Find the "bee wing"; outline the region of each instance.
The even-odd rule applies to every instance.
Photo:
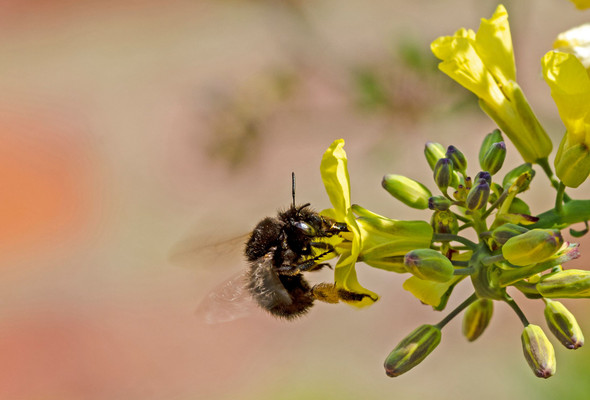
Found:
[[[231,238],[212,242],[210,238],[205,238],[193,235],[185,238],[173,245],[168,254],[168,260],[173,264],[177,265],[194,267],[196,265],[212,265],[227,264],[226,260],[239,257],[243,251],[244,245],[251,233],[247,233]]]
[[[208,324],[212,324],[228,322],[249,316],[256,307],[246,287],[246,275],[244,271],[228,279],[212,290],[199,304],[196,311],[196,315]]]

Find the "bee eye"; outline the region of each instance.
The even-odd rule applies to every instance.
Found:
[[[308,236],[312,236],[316,235],[316,231],[312,226],[307,224],[307,223],[300,221],[298,221],[293,224],[297,229],[301,230],[304,234]]]

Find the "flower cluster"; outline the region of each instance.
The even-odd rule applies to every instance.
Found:
[[[555,176],[548,160],[553,147],[549,137],[537,119],[517,82],[507,10],[500,4],[490,20],[483,19],[478,32],[460,28],[454,35],[439,38],[432,43],[432,51],[441,61],[438,68],[478,96],[481,109],[500,127],[484,137],[478,155],[478,166],[470,176],[467,157],[457,147],[428,142],[423,153],[432,171],[435,195],[425,185],[403,175],[389,174],[383,177],[382,186],[395,198],[410,207],[430,211],[430,221],[400,221],[381,216],[351,202],[350,180],[343,140],[336,140],[324,154],[321,165],[322,178],[333,207],[322,212],[325,216],[347,224],[348,229],[334,245],[339,257],[335,270],[335,287],[360,295],[341,299],[355,306],[367,306],[378,300],[378,295],[359,284],[355,268],[357,262],[392,272],[410,274],[403,287],[424,303],[439,311],[445,308],[455,286],[466,279],[472,283],[474,293],[436,324],[422,325],[413,331],[394,348],[385,361],[386,375],[397,376],[414,367],[439,345],[444,325],[464,310],[463,334],[470,341],[477,339],[486,329],[492,316],[494,301],[506,302],[524,324],[521,338],[525,358],[536,376],[546,378],[555,374],[556,365],[553,347],[541,327],[531,324],[508,292],[509,287],[522,292],[526,297],[544,301],[547,326],[559,342],[569,349],[579,348],[585,339],[573,315],[556,298],[590,298],[590,271],[563,268],[564,263],[578,257],[578,245],[563,240],[562,229],[590,219],[590,200],[574,200],[565,193],[567,187],[577,187],[587,180],[590,170],[590,78],[588,70],[574,52],[551,50],[542,59],[543,73],[566,129],[554,159]],[[520,194],[529,189],[535,176],[535,165],[539,165],[556,190],[555,207],[535,216]],[[524,163],[500,176],[507,151],[504,134],[523,158]],[[587,222],[585,231],[570,230],[571,236],[580,236],[588,232]],[[470,230],[475,232],[476,241],[469,240],[463,233]],[[556,47],[565,47],[563,38],[556,42]]]

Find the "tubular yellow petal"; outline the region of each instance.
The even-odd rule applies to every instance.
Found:
[[[496,80],[502,83],[516,80],[516,73],[511,36],[508,20],[508,14],[504,6],[500,4],[491,18],[488,20],[482,18],[480,26],[475,39],[475,47],[477,52]]]

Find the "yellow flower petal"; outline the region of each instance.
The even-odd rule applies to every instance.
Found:
[[[351,206],[350,195],[350,180],[347,168],[347,160],[346,153],[343,148],[345,143],[342,138],[333,142],[324,154],[321,163],[320,168],[321,176],[331,203],[334,207],[334,218],[339,221],[344,221],[347,213]]]
[[[584,9],[590,8],[590,0],[570,0],[576,7],[577,8],[581,10]]]
[[[549,51],[542,59],[543,74],[547,83],[551,89],[551,94],[557,106],[561,118],[569,134],[572,135],[571,139],[571,144],[580,143],[585,141],[590,132],[590,78],[587,71],[579,60],[573,55],[555,51]],[[586,145],[590,145],[587,141]]]
[[[504,6],[500,4],[491,19],[487,20],[482,18],[480,26],[475,39],[475,48],[480,57],[493,75],[500,84],[510,81],[516,80],[516,73],[511,36],[508,20],[508,14]]]

